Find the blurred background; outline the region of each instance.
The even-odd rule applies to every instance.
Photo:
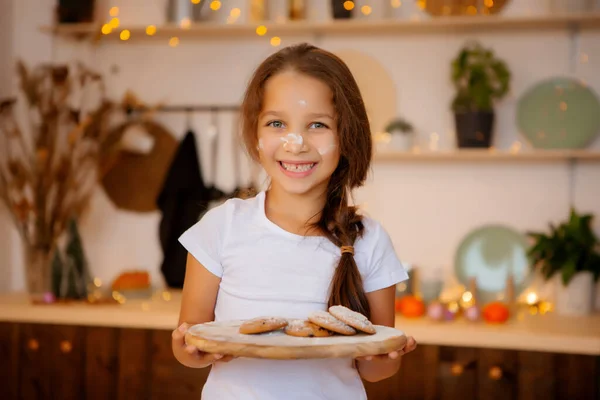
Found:
[[[231,197],[248,197],[265,188],[265,175],[245,155],[238,139],[238,108],[251,73],[264,58],[285,46],[305,41],[333,52],[349,65],[365,98],[375,144],[372,169],[367,185],[355,193],[355,202],[384,225],[413,279],[397,287],[397,325],[423,344],[397,376],[368,387],[371,399],[424,398],[600,399],[600,245],[600,73],[600,0],[0,0],[0,293],[0,327],[5,361],[0,370],[16,377],[5,398],[81,398],[95,397],[159,398],[200,393],[199,372],[182,369],[170,355],[169,330],[175,327],[186,256],[176,238],[212,207]],[[68,357],[60,368],[48,374],[53,358]]]

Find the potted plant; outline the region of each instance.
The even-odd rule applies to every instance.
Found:
[[[557,274],[557,294],[555,306],[557,313],[564,315],[586,315],[591,313],[593,309],[594,282],[600,277],[600,243],[592,229],[593,214],[580,215],[572,208],[569,220],[557,226],[550,224],[550,233],[531,232],[527,234],[535,241],[529,250],[534,267],[538,268],[546,280],[549,280]]]
[[[390,146],[395,149],[404,151],[408,151],[412,149],[414,140],[414,128],[409,122],[402,118],[395,118],[386,126],[385,130],[390,136]]]
[[[494,122],[494,102],[504,97],[510,88],[510,72],[506,64],[495,56],[492,50],[484,48],[477,42],[473,42],[464,47],[452,62],[452,69],[451,78],[457,93],[452,102],[452,110],[454,111],[458,148],[489,148],[492,142]]]

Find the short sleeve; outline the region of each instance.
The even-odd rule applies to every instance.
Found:
[[[363,237],[363,248],[367,255],[363,273],[363,283],[365,292],[371,292],[395,285],[409,278],[408,274],[398,257],[390,237],[381,224],[373,220],[368,220],[365,225],[367,231]]]
[[[202,218],[179,237],[179,241],[186,250],[211,273],[218,277],[222,277],[223,273],[223,268],[221,262],[221,257],[225,234],[225,230],[227,226],[227,202],[207,211]]]

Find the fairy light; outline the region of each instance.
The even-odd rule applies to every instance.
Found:
[[[418,0],[417,3],[418,8],[422,10],[424,10],[426,7],[426,0]]]
[[[397,8],[401,7],[402,3],[401,0],[391,0],[390,3],[393,8]]]
[[[355,5],[353,1],[346,1],[343,3],[344,9],[349,11],[353,9]]]
[[[111,8],[110,7],[109,14],[112,17],[117,17],[119,14],[119,7],[115,6]]]
[[[115,29],[119,27],[120,26],[120,22],[119,18],[112,18],[109,22],[109,26],[113,29]]]
[[[361,12],[365,15],[370,15],[372,11],[372,8],[370,6],[366,5],[365,5],[361,7]]]
[[[169,41],[169,46],[173,47],[177,47],[179,45],[180,41],[178,37],[172,37]]]
[[[281,40],[280,37],[274,36],[276,37],[272,37],[270,41],[270,44],[275,47],[280,45],[281,44]]]
[[[93,284],[98,288],[102,286],[102,282],[101,279],[96,277],[96,278],[93,279]]]
[[[263,25],[261,25],[256,28],[256,34],[260,36],[264,36],[267,32],[267,27]]]
[[[102,34],[107,35],[111,33],[112,31],[112,27],[108,24],[104,24],[101,30]]]
[[[476,15],[477,13],[477,8],[475,6],[471,5],[467,7],[466,11],[468,15]]]
[[[122,41],[126,41],[130,39],[131,34],[129,30],[123,30],[120,34],[120,38]]]
[[[157,30],[157,27],[154,25],[149,25],[146,29],[146,33],[148,36],[152,36],[156,34]]]
[[[200,3],[202,1],[200,0],[191,0],[191,3],[196,5]]]
[[[568,107],[566,102],[562,101],[561,103],[560,101],[560,110],[564,112],[565,111],[566,111]]]
[[[233,8],[230,12],[230,16],[238,18],[241,14],[241,12],[240,8]]]
[[[494,5],[494,0],[484,0],[484,5],[489,8],[492,8]]]
[[[190,29],[191,25],[191,19],[189,18],[183,18],[180,22],[180,27],[183,29]]]
[[[211,10],[216,11],[220,9],[221,7],[221,2],[217,0],[213,0],[210,4],[210,6]]]

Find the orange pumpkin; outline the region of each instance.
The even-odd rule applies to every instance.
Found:
[[[425,314],[425,305],[423,301],[417,296],[408,295],[396,300],[396,310],[402,313],[403,316],[411,318],[414,318],[422,316]]]
[[[484,307],[482,315],[485,321],[489,323],[503,323],[507,321],[510,314],[509,310],[507,306],[501,302],[493,302],[488,304]]]

